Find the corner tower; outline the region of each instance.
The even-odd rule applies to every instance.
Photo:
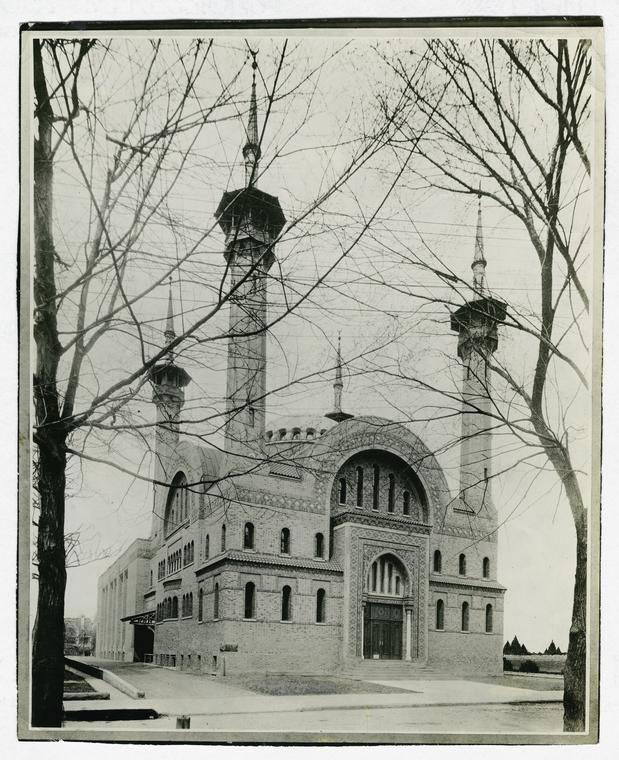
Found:
[[[157,509],[159,489],[164,488],[156,482],[169,482],[173,474],[166,471],[166,465],[174,451],[179,439],[179,416],[185,401],[184,389],[192,379],[186,371],[175,363],[171,349],[165,359],[151,367],[150,377],[153,388],[152,400],[156,408],[156,424],[153,505],[152,537],[161,536],[161,518]],[[176,336],[174,327],[172,291],[170,283],[166,324],[164,333],[165,347],[169,348]]]
[[[243,453],[248,445],[262,445],[265,429],[266,358],[267,292],[267,275],[275,259],[274,244],[286,221],[277,198],[260,190],[255,186],[261,153],[257,114],[255,73],[257,66],[254,53],[253,70],[246,143],[243,148],[245,175],[245,187],[224,193],[215,214],[219,224],[225,235],[224,255],[229,272],[230,304],[226,399],[225,447],[229,452]]]
[[[458,509],[482,517],[496,519],[496,512],[492,502],[490,489],[492,446],[492,429],[496,423],[492,415],[492,402],[488,366],[489,360],[498,347],[498,325],[505,320],[507,304],[489,295],[486,282],[486,260],[484,254],[481,201],[479,196],[474,258],[471,267],[473,271],[473,289],[476,297],[466,303],[451,315],[451,329],[459,333],[457,350],[463,366],[460,483],[460,505]]]

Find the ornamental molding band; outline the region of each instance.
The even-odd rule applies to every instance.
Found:
[[[324,560],[288,557],[280,555],[273,555],[257,554],[253,552],[245,552],[232,549],[210,559],[194,572],[198,578],[215,568],[219,568],[223,564],[235,564],[252,565],[257,567],[264,566],[269,566],[283,568],[296,568],[323,574],[335,574],[342,575],[343,569],[338,562],[331,560]]]
[[[320,506],[311,500],[298,498],[292,498],[288,495],[283,495],[260,489],[251,489],[239,486],[235,486],[235,492],[236,500],[240,501],[250,506],[254,505],[268,507],[272,507],[303,512],[314,512],[319,513],[323,511]]]
[[[437,528],[436,526],[434,529],[435,534],[439,536],[443,535],[448,536],[467,538],[473,538],[484,541],[495,543],[497,542],[497,531],[494,530],[489,533],[486,531],[476,529],[472,527],[459,527],[452,525],[446,525],[448,526]]]
[[[473,579],[469,580],[447,579],[440,579],[432,576],[429,581],[430,591],[434,586],[447,587],[460,590],[464,589],[471,590],[478,592],[486,592],[500,594],[504,594],[507,588],[496,582],[491,582],[485,583],[480,580],[478,581]]]
[[[340,512],[331,519],[332,525],[336,527],[342,524],[358,524],[401,531],[407,535],[413,535],[417,534],[428,535],[432,532],[432,527],[415,521],[409,518],[382,512],[377,513],[368,511],[367,508],[356,508]]]

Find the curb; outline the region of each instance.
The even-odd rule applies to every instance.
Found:
[[[145,698],[145,692],[138,689],[126,681],[115,674],[103,668],[74,660],[69,657],[64,657],[65,663],[70,667],[93,677],[101,679],[115,688],[134,699]]]

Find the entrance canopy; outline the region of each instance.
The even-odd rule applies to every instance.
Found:
[[[152,610],[128,616],[121,618],[121,622],[128,622],[133,625],[155,625],[155,612],[156,611]]]

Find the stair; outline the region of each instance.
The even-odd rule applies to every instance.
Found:
[[[344,664],[341,671],[342,677],[358,680],[371,680],[426,679],[440,674],[437,670],[426,664],[413,661],[393,660],[355,660]]]

